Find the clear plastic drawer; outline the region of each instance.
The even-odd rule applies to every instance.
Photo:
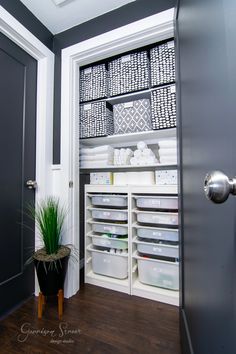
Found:
[[[92,236],[92,242],[94,246],[106,247],[120,249],[128,249],[128,238],[126,239],[114,239],[109,237],[101,236]]]
[[[128,213],[125,211],[120,211],[110,210],[106,209],[106,210],[93,209],[92,212],[92,218],[97,219],[105,220],[122,221],[127,221],[128,219]]]
[[[137,227],[137,236],[141,237],[139,238],[144,238],[149,239],[167,241],[174,242],[178,242],[179,240],[179,231],[174,229],[169,229],[155,228],[157,229],[151,228],[147,228]]]
[[[92,231],[100,233],[106,233],[119,235],[123,236],[128,234],[128,230],[127,227],[122,226],[118,225],[102,224],[97,223],[93,223],[92,226]]]
[[[168,210],[177,210],[178,208],[178,197],[158,196],[137,196],[139,197],[135,197],[136,201],[136,205],[138,208],[151,209],[156,209],[163,210],[161,209]]]
[[[137,212],[137,221],[141,223],[148,224],[157,224],[168,225],[177,226],[178,224],[178,213],[173,213],[155,212]]]
[[[177,246],[168,245],[151,243],[149,242],[144,242],[136,241],[137,247],[137,249],[140,253],[153,255],[158,256],[168,257],[175,258],[179,258],[179,247]]]
[[[91,199],[92,199],[92,204],[95,206],[107,206],[124,208],[127,207],[128,203],[127,196],[115,195],[93,195]]]

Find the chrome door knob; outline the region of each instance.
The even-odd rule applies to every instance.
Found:
[[[27,188],[31,190],[32,189],[36,189],[37,187],[37,182],[32,180],[28,180],[26,183]]]
[[[223,172],[219,171],[212,171],[206,175],[204,182],[204,190],[206,197],[210,200],[215,203],[221,203],[225,202],[228,198],[229,194],[236,195],[236,178],[228,178]]]

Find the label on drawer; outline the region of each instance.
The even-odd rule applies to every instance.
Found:
[[[106,202],[109,203],[110,201],[110,199],[108,198],[103,198],[102,200],[105,204]]]
[[[106,258],[104,258],[103,261],[105,263],[110,263],[112,261],[110,259]]]
[[[121,59],[121,63],[123,63],[127,62],[131,60],[131,56],[129,55],[125,55],[127,56],[123,56]]]
[[[134,107],[133,106],[133,102],[126,102],[125,104],[124,102],[124,107],[125,109],[130,108]]]
[[[103,212],[103,216],[110,216],[112,214],[109,212]]]
[[[155,252],[163,253],[162,252],[162,248],[156,247],[154,245],[153,250]]]
[[[151,204],[155,206],[160,206],[161,204],[161,200],[157,200],[159,199],[155,200],[153,200],[152,199]]]
[[[161,237],[162,236],[162,232],[153,231],[153,236],[160,236]]]

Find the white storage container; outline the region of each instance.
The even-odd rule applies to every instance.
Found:
[[[92,231],[100,233],[107,233],[119,235],[123,236],[128,234],[128,230],[127,227],[122,226],[118,225],[104,224],[93,223],[92,226]]]
[[[161,240],[165,241],[178,242],[179,238],[179,231],[174,229],[163,229],[159,228],[157,229],[137,227],[137,235],[142,238],[152,239]]]
[[[168,245],[151,243],[149,242],[143,242],[137,241],[135,242],[137,245],[137,250],[141,253],[159,256],[175,258],[179,258],[179,247],[177,246]]]
[[[126,221],[128,220],[128,216],[127,211],[118,211],[110,210],[106,209],[106,210],[93,209],[92,212],[92,218],[96,219],[107,220],[122,221]]]
[[[128,249],[128,238],[126,239],[115,239],[107,237],[101,236],[92,236],[92,239],[93,245],[103,247],[107,247],[119,249]]]
[[[154,259],[150,259],[139,257],[137,257],[139,279],[142,283],[155,286],[169,289],[174,290],[179,290],[179,262],[172,262],[162,261]]]
[[[128,277],[128,256],[126,255],[118,255],[109,253],[105,251],[102,251],[91,248],[87,248],[91,251],[92,255],[92,266],[93,272],[99,274],[116,278],[120,279],[124,279]]]
[[[127,207],[128,203],[127,198],[127,196],[117,195],[93,195],[91,199],[92,199],[92,204],[95,206],[104,206],[121,207],[119,208]]]
[[[178,213],[174,213],[154,212],[137,212],[137,221],[141,223],[150,224],[157,224],[170,225],[174,225],[172,226],[178,225]]]
[[[158,209],[162,209],[177,210],[178,208],[178,197],[158,196],[137,196],[139,197],[135,197],[136,201],[136,204],[138,208]]]

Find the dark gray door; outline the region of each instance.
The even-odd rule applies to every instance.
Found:
[[[180,88],[181,88],[179,104],[180,112],[180,130],[182,146],[180,146],[182,170],[182,222],[183,226],[182,243],[182,276],[181,333],[184,348],[183,353],[208,354],[236,354],[235,341],[236,320],[235,315],[235,288],[236,280],[235,276],[236,206],[236,197],[231,196],[224,204],[214,204],[206,199],[203,189],[203,183],[206,173],[213,170],[222,170],[227,176],[232,177],[236,175],[236,43],[236,0],[180,0],[177,24],[179,75]]]
[[[0,160],[1,164],[0,179],[0,273],[0,316],[4,315],[32,294],[34,290],[34,271],[32,265],[24,271],[24,263],[34,248],[34,225],[24,214],[27,203],[34,202],[34,192],[25,187],[25,181],[35,178],[35,156],[36,116],[36,93],[37,71],[37,62],[31,57],[3,35],[0,33]]]

